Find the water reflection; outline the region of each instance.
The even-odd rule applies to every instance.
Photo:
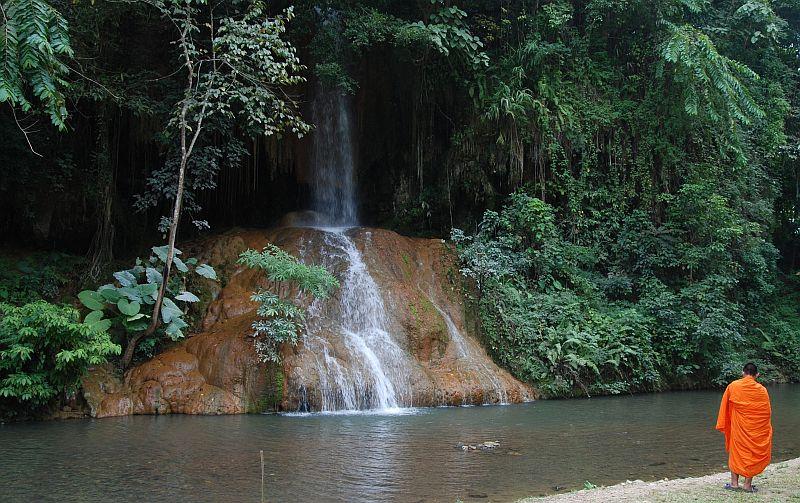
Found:
[[[553,492],[553,487],[578,488],[587,480],[604,485],[631,478],[652,479],[695,475],[726,470],[722,437],[713,428],[720,392],[689,392],[585,400],[540,402],[515,406],[403,410],[409,414],[315,415],[204,417],[172,416],[0,425],[0,501],[198,501],[253,502],[260,498],[259,450],[264,450],[266,465],[266,491],[269,501],[369,502],[390,501],[406,502],[511,501],[519,497]],[[800,436],[795,434],[800,426],[800,385],[770,387],[773,400],[776,460],[800,456]],[[497,439],[501,446],[495,450],[462,452],[458,445]]]

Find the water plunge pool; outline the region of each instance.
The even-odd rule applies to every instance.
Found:
[[[713,430],[721,392],[701,391],[559,401],[541,401],[522,405],[402,410],[400,414],[260,415],[203,417],[193,416],[149,416],[0,425],[0,501],[131,501],[258,502],[261,495],[259,449],[264,451],[267,502],[396,502],[513,501],[518,498],[583,487],[584,481],[606,485],[637,478],[649,480],[699,475],[727,470],[722,435]],[[768,387],[773,403],[774,461],[800,457],[800,384]],[[463,452],[458,446],[496,440],[501,444],[495,449]]]

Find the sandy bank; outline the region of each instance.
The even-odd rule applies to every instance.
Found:
[[[755,484],[759,491],[755,494],[727,491],[723,489],[724,484],[730,480],[728,472],[692,478],[647,482],[639,481],[627,482],[608,487],[577,491],[571,493],[537,498],[526,498],[517,503],[556,502],[560,503],[577,502],[705,502],[800,502],[800,457],[788,461],[775,463],[768,467],[763,474],[755,479]]]

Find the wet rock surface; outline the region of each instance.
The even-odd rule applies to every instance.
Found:
[[[285,227],[267,230],[235,230],[189,244],[183,248],[214,266],[223,279],[222,286],[211,286],[213,299],[202,322],[202,332],[118,377],[106,367],[95,369],[84,380],[84,394],[93,416],[102,417],[132,414],[232,414],[256,410],[268,386],[267,370],[254,351],[250,325],[256,318],[256,304],[250,300],[251,293],[259,288],[277,288],[261,273],[235,264],[239,254],[247,248],[261,249],[270,242],[311,263],[324,263],[342,281],[349,268],[348,259],[326,251],[325,232],[318,229]],[[524,401],[535,398],[532,390],[495,365],[465,326],[456,257],[442,240],[407,238],[383,229],[354,228],[346,231],[347,238],[358,248],[365,266],[376,285],[386,312],[384,323],[392,343],[402,354],[403,389],[398,391],[398,406],[458,405]],[[327,378],[320,369],[318,349],[307,334],[296,348],[283,347],[282,409],[287,410],[319,410],[324,408]],[[351,342],[343,334],[339,319],[342,288],[332,298],[312,308],[315,341],[323,343],[330,359],[344,370],[360,365],[353,354]],[[368,402],[372,392],[367,375],[363,403]],[[298,292],[282,287],[281,294],[294,297]]]
[[[461,444],[457,447],[464,452],[480,450],[492,450],[497,448],[501,445],[499,441],[485,441],[485,442],[474,444]]]

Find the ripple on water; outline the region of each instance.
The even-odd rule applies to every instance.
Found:
[[[391,408],[357,410],[342,410],[311,412],[284,412],[277,415],[284,417],[314,417],[337,416],[407,416],[424,414],[431,409],[412,407],[391,407]]]
[[[720,393],[712,391],[555,401],[497,407],[410,409],[333,413],[201,417],[181,416],[149,416],[0,425],[0,498],[3,502],[140,501],[254,502],[260,499],[261,469],[259,451],[264,451],[266,500],[282,502],[394,502],[511,501],[524,496],[582,487],[585,481],[607,485],[633,478],[648,480],[725,471],[726,458],[722,437],[714,428]],[[774,461],[800,454],[800,384],[768,387],[772,398],[775,434]],[[460,445],[486,442],[499,441],[497,449],[462,452]]]

